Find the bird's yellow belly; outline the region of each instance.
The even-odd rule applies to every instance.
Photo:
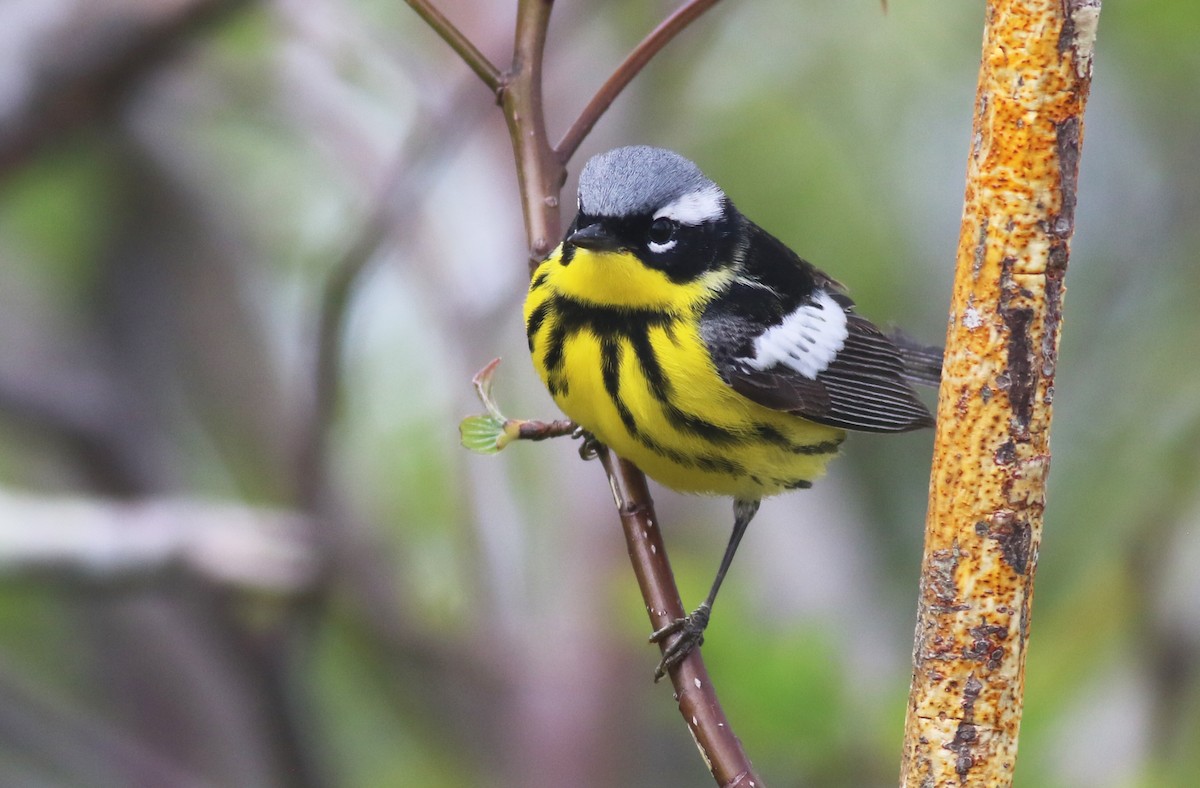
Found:
[[[762,406],[738,394],[720,378],[699,335],[696,321],[682,317],[601,335],[591,328],[564,332],[550,318],[530,334],[530,345],[535,366],[563,412],[616,452],[665,486],[684,492],[716,494],[752,499],[811,484],[836,454],[845,432]]]

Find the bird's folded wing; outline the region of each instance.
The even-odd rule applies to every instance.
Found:
[[[743,325],[740,356],[727,348],[711,347],[714,339],[706,336],[723,377],[737,392],[764,406],[792,413],[829,426],[872,432],[900,432],[933,425],[933,418],[906,382],[903,355],[891,339],[866,319],[851,312],[852,302],[840,294],[819,290],[783,320],[748,337]]]

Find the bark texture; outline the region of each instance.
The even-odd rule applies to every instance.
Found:
[[[914,653],[914,670],[906,722],[901,784],[907,786],[1010,785],[1015,764],[1023,695],[1025,658],[1049,463],[1049,433],[1069,242],[1073,232],[1078,166],[1100,0],[993,0],[988,3],[965,200],[939,404]]]

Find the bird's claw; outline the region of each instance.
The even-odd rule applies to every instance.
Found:
[[[572,434],[572,438],[580,438],[582,441],[579,447],[579,456],[585,461],[593,460],[598,456],[599,450],[602,444],[589,432],[578,426]]]
[[[669,637],[678,636],[664,648],[662,657],[654,673],[654,679],[656,683],[681,662],[695,649],[702,645],[704,640],[703,635],[709,621],[711,610],[709,604],[702,604],[686,617],[678,618],[652,633],[649,642],[663,644]]]

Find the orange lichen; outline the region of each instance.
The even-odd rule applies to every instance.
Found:
[[[1015,765],[1030,612],[1049,461],[1049,432],[1065,268],[1074,221],[1075,185],[1099,0],[994,0],[988,8],[965,201],[939,406],[914,654],[913,682],[906,724],[902,784],[916,786],[1009,785]]]

